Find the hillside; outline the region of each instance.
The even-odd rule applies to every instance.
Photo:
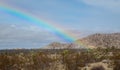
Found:
[[[102,47],[111,47],[120,48],[120,33],[116,33],[106,34],[100,34],[96,33],[98,34],[94,34],[84,38],[78,40],[75,42],[83,42],[81,43],[85,44],[89,46]]]
[[[95,33],[97,34],[90,35],[84,38],[80,39],[79,39],[73,43],[64,43],[54,42],[44,47],[44,49],[76,49],[87,48],[85,47],[89,48],[93,48],[100,47],[106,48],[111,47],[120,48],[120,33],[115,33],[107,34],[103,34]],[[82,44],[84,45],[79,45]]]
[[[77,43],[64,43],[54,42],[44,47],[44,49],[77,49],[84,48],[84,46],[76,44]]]

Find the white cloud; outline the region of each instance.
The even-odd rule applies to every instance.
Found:
[[[54,41],[58,39],[55,35],[50,33],[50,32],[44,30],[40,30],[37,26],[27,25],[29,26],[20,26],[12,24],[0,24],[0,44],[7,43],[19,43],[24,42],[22,43],[27,42],[33,43],[32,42],[36,43],[40,44],[39,43],[43,42]]]
[[[37,47],[39,48],[40,46],[43,47],[43,45],[46,45],[51,42],[57,41],[61,41],[61,39],[60,39],[55,35],[50,32],[45,30],[45,29],[40,28],[40,27],[33,24],[17,23],[10,23],[12,22],[8,23],[2,23],[2,20],[0,23],[0,49],[7,48],[18,48],[16,47],[23,48],[37,48]]]

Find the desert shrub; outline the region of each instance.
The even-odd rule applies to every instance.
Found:
[[[105,70],[105,68],[104,67],[100,65],[101,66],[96,66],[91,68],[91,70]]]
[[[112,55],[111,59],[113,62],[113,66],[114,68],[112,69],[116,70],[120,70],[120,52],[118,51],[119,52],[115,51],[117,52],[113,52],[113,57]]]
[[[66,66],[66,70],[79,70],[80,67],[84,67],[88,62],[92,61],[92,58],[90,61],[91,56],[87,55],[89,54],[85,52],[78,53],[78,52],[75,53],[68,51],[65,50],[62,54],[63,59],[62,57],[63,64],[67,65]]]
[[[0,70],[58,70],[57,68],[61,68],[58,66],[64,67],[60,69],[59,70],[65,69],[66,70],[79,70],[83,68],[81,67],[84,67],[89,63],[99,62],[105,59],[109,59],[111,64],[110,64],[114,69],[115,70],[119,70],[120,68],[120,51],[115,49],[114,50],[113,52],[112,49],[102,49],[98,48],[100,49],[92,49],[88,51],[72,52],[74,51],[66,50],[60,51],[59,53],[53,52],[55,53],[45,52],[37,52],[21,53],[0,53]],[[93,67],[92,70],[102,70],[102,69],[104,70],[104,68],[103,68],[99,66],[100,67]],[[111,52],[114,54],[109,56],[108,57],[108,53]]]
[[[33,55],[33,65],[34,69],[38,70],[38,69],[42,70],[46,70],[45,69],[50,67],[50,62],[51,64],[53,60],[48,56],[50,55],[46,55],[48,54],[41,52],[39,52]]]
[[[25,64],[24,66],[25,62],[25,60],[24,55],[18,54],[14,55],[4,54],[2,55],[0,55],[0,69],[3,70],[10,70],[17,69],[18,70],[24,68]]]
[[[114,61],[114,66],[113,70],[120,70],[120,61]]]

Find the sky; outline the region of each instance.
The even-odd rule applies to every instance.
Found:
[[[43,19],[52,25],[55,25],[57,29],[58,28],[65,31],[66,33],[70,34],[76,38],[80,38],[94,33],[111,33],[120,32],[120,0],[0,0],[0,5],[3,5],[8,6],[12,8],[15,8],[19,10],[24,11],[41,19]],[[40,27],[30,23],[29,21],[23,20],[11,15],[4,12],[0,11],[0,49],[22,48],[39,48],[44,46],[50,43],[55,42],[63,42],[63,40],[52,33]]]

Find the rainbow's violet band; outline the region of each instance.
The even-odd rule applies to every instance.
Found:
[[[4,12],[11,15],[16,17],[27,21],[41,27],[42,28],[43,28],[53,33],[62,39],[66,42],[74,42],[75,40],[75,38],[71,37],[71,36],[64,32],[59,29],[57,28],[59,27],[54,27],[54,25],[52,25],[47,22],[40,19],[29,14],[29,15],[21,10],[10,8],[12,7],[0,6],[0,11],[3,12]]]

